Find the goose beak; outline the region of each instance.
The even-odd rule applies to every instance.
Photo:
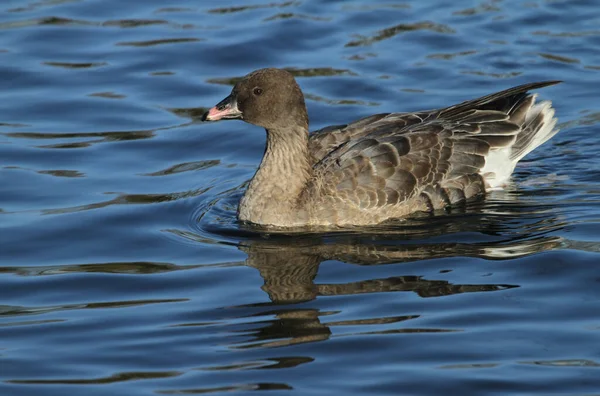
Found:
[[[233,95],[229,95],[215,106],[203,115],[202,120],[205,121],[216,121],[224,119],[241,119],[242,115],[237,106],[237,101]]]

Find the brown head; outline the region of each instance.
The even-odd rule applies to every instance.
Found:
[[[224,99],[204,114],[203,120],[216,121],[223,119],[239,119],[252,124],[263,127],[268,130],[286,129],[290,127],[297,126],[308,129],[308,118],[303,95],[292,74],[285,70],[273,68],[255,70],[246,76],[234,86],[230,95]]]

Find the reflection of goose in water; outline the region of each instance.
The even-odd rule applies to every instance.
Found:
[[[413,292],[423,298],[444,296],[463,293],[499,291],[519,286],[508,284],[453,284],[445,280],[426,279],[421,276],[397,276],[346,283],[320,284],[315,281],[320,263],[326,260],[335,260],[362,265],[380,265],[436,258],[463,256],[497,259],[515,258],[555,248],[562,242],[559,237],[541,237],[514,242],[500,243],[461,244],[455,243],[383,245],[350,243],[319,244],[317,239],[301,239],[272,241],[266,240],[247,241],[239,248],[248,254],[245,264],[258,270],[264,281],[262,288],[269,296],[271,303],[252,305],[262,307],[269,306],[274,309],[260,314],[275,316],[267,325],[253,332],[254,341],[242,347],[273,347],[324,340],[331,336],[331,326],[344,325],[384,324],[418,318],[419,314],[393,317],[372,318],[364,320],[322,323],[320,318],[324,314],[315,308],[285,307],[280,306],[310,301],[320,296],[333,296],[387,292]],[[455,330],[434,328],[423,329],[406,327],[393,331],[404,332],[442,332]]]
[[[263,279],[262,290],[268,294],[270,302],[254,304],[245,307],[259,310],[259,315],[270,317],[261,328],[251,330],[251,339],[236,347],[273,347],[324,340],[330,337],[334,326],[384,325],[394,322],[407,322],[399,328],[374,331],[395,332],[435,332],[456,331],[456,328],[416,327],[410,323],[421,315],[409,312],[357,320],[335,321],[325,319],[327,313],[313,307],[306,307],[306,303],[323,296],[337,296],[389,292],[411,292],[422,298],[440,297],[458,294],[500,291],[520,286],[516,284],[473,283],[465,284],[452,283],[447,280],[415,275],[401,275],[403,266],[397,265],[392,276],[340,283],[321,283],[316,281],[320,263],[329,260],[364,266],[373,266],[416,262],[424,260],[458,257],[482,258],[488,260],[510,260],[567,246],[578,249],[572,242],[551,234],[565,227],[554,209],[546,205],[530,206],[514,203],[488,201],[480,206],[470,206],[462,214],[454,213],[444,216],[413,218],[393,227],[362,229],[347,233],[281,235],[272,233],[257,239],[256,233],[236,236],[246,238],[237,246],[248,255],[244,265],[256,268]]]
[[[374,279],[344,284],[315,284],[314,280],[317,274],[320,263],[327,260],[335,260],[362,265],[379,265],[414,261],[427,259],[464,256],[492,259],[506,259],[520,257],[554,248],[560,244],[560,237],[541,237],[536,239],[502,244],[470,244],[446,243],[421,245],[405,244],[395,246],[358,244],[327,244],[298,246],[296,239],[294,245],[265,241],[253,241],[239,248],[248,254],[247,265],[257,269],[264,280],[263,290],[268,293],[272,302],[277,304],[298,302],[311,300],[319,296],[328,296],[397,291],[412,291],[422,297],[434,297],[462,293],[500,290],[517,286],[492,284],[476,285],[459,285],[439,280],[428,280],[418,276],[398,276],[382,279]]]
[[[203,216],[199,231],[203,235],[173,231],[182,237],[200,242],[206,242],[218,234],[234,243],[248,255],[245,265],[258,269],[264,280],[263,288],[269,295],[274,304],[312,300],[320,295],[335,295],[390,291],[413,291],[422,296],[438,296],[473,291],[498,290],[502,285],[453,285],[443,281],[426,280],[422,278],[402,276],[385,279],[372,280],[343,285],[318,285],[313,282],[321,262],[331,260],[362,265],[378,265],[450,257],[475,257],[493,260],[513,259],[556,248],[565,244],[561,238],[547,235],[564,227],[565,223],[560,219],[554,206],[522,201],[514,194],[501,194],[501,200],[494,200],[493,194],[487,201],[475,202],[443,216],[425,215],[406,219],[385,225],[347,229],[345,233],[338,232],[315,234],[284,232],[276,232],[266,229],[269,234],[257,234],[258,227],[252,225],[249,229],[224,228],[213,218]]]

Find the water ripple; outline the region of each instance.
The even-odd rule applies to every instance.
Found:
[[[416,31],[420,31],[424,30],[444,34],[453,34],[457,32],[455,30],[446,25],[434,23],[429,21],[420,22],[411,24],[401,24],[381,30],[376,34],[370,37],[360,36],[356,39],[345,44],[345,47],[350,47],[367,46],[377,42],[391,38],[399,34]]]

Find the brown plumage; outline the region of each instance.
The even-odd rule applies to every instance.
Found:
[[[267,132],[267,147],[260,166],[240,204],[238,216],[241,220],[268,226],[290,227],[303,226],[334,226],[376,224],[391,218],[402,217],[416,211],[431,211],[447,207],[485,193],[486,189],[503,187],[519,159],[556,134],[554,112],[549,102],[538,103],[528,91],[559,83],[555,81],[527,84],[442,109],[410,113],[389,113],[373,115],[346,125],[330,126],[308,135],[308,118],[302,92],[290,73],[277,69],[261,69],[250,74],[236,84],[229,96],[204,115],[205,120],[236,118],[265,128]]]

